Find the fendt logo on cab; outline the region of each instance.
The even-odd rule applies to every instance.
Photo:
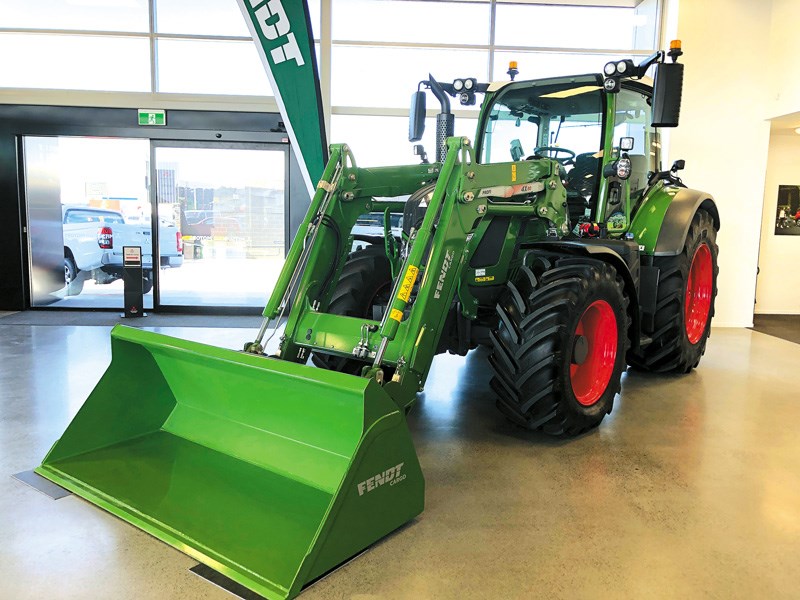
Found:
[[[285,38],[286,42],[280,46],[270,51],[274,64],[279,64],[288,60],[294,60],[298,66],[304,66],[304,61],[299,46],[294,35],[291,31],[291,25],[282,4],[281,0],[270,0],[255,10],[255,18],[264,36],[271,41]],[[264,0],[249,0],[251,7],[254,8]]]
[[[392,486],[400,482],[406,478],[406,474],[401,474],[401,469],[405,463],[401,463],[384,471],[357,484],[359,497],[385,484]]]

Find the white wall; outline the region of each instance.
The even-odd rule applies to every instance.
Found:
[[[800,24],[800,0],[772,0],[772,19],[770,37],[770,60],[769,64],[772,86],[768,107],[767,116],[772,118],[800,111],[800,70],[798,66],[798,57],[800,57],[800,34],[797,29]]]
[[[800,268],[797,261],[800,256],[800,236],[775,236],[774,231],[778,189],[779,185],[800,185],[800,135],[790,132],[773,133],[770,139],[768,163],[763,208],[762,234],[759,261],[760,274],[758,278],[756,314],[800,314]]]
[[[669,7],[668,23],[677,23],[677,37],[682,40],[685,53],[681,60],[686,64],[683,101],[680,127],[670,133],[669,146],[670,161],[684,157],[687,165],[682,177],[689,187],[709,192],[714,196],[720,211],[721,229],[718,239],[720,250],[719,294],[716,303],[715,326],[751,327],[754,307],[760,227],[769,139],[770,126],[766,119],[771,87],[770,72],[764,67],[769,61],[769,37],[772,29],[771,0],[674,0]],[[666,36],[673,34],[667,26]]]

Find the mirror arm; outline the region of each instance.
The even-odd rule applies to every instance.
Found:
[[[440,103],[441,107],[441,113],[446,114],[450,114],[450,101],[441,84],[435,80],[431,74],[429,74],[429,79],[426,83],[430,88],[437,99]]]
[[[665,54],[664,51],[659,50],[645,59],[636,67],[636,71],[635,76],[639,79],[645,76],[647,70],[654,64],[659,62],[663,62]]]

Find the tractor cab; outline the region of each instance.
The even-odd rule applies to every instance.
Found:
[[[446,137],[453,136],[454,120],[448,96],[458,99],[462,105],[474,104],[476,94],[485,94],[475,144],[477,161],[490,164],[549,159],[556,161],[565,191],[570,228],[573,233],[619,237],[626,232],[639,205],[649,189],[662,180],[679,184],[672,171],[662,172],[659,127],[677,127],[681,99],[683,66],[676,59],[682,54],[679,42],[674,42],[668,53],[657,52],[638,65],[627,59],[606,63],[602,73],[524,81],[513,81],[518,72],[514,63],[508,68],[512,81],[486,84],[471,78],[454,80],[451,84],[440,83],[430,76],[412,97],[409,141],[420,141],[424,130],[425,98],[423,87],[430,89],[441,104],[441,111],[437,117],[437,161],[443,160]],[[655,82],[644,76],[653,67]]]
[[[633,200],[641,199],[648,182],[648,172],[657,172],[660,167],[660,145],[658,131],[651,126],[651,106],[652,88],[644,84],[627,83],[613,98],[604,92],[602,78],[596,74],[511,83],[503,86],[484,108],[477,141],[480,161],[485,164],[547,158],[558,161],[567,196],[570,220],[574,226],[583,221],[606,221],[624,201],[624,190],[619,189],[608,204],[609,214],[597,214],[597,206],[604,179],[603,168],[608,162],[603,157],[620,157],[624,151],[630,164],[627,192]],[[613,112],[613,127],[609,118]]]

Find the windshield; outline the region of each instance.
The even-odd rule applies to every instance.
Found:
[[[497,97],[486,120],[481,151],[482,163],[491,163],[515,161],[538,156],[554,158],[566,166],[573,164],[576,156],[597,154],[602,146],[602,127],[603,103],[602,88],[595,76],[582,76],[520,83],[508,85]]]

